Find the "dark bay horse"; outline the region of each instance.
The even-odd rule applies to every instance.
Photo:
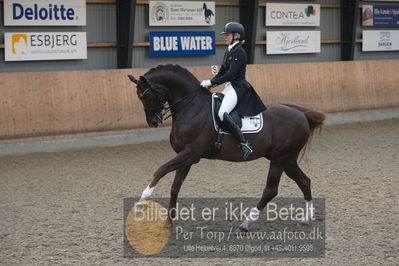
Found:
[[[172,127],[170,135],[170,144],[178,155],[163,165],[154,173],[152,181],[142,194],[141,201],[150,197],[156,185],[163,176],[172,171],[176,170],[175,178],[172,185],[169,209],[175,208],[179,191],[192,165],[199,162],[201,158],[213,159],[212,154],[213,144],[217,137],[213,124],[211,101],[211,94],[208,90],[201,87],[199,81],[187,70],[177,65],[168,64],[159,66],[150,70],[138,79],[129,75],[130,80],[137,85],[137,94],[143,105],[149,127],[157,127],[163,120],[162,112],[165,108],[165,104],[168,103],[172,117]],[[277,195],[279,183],[283,172],[297,183],[302,192],[307,203],[312,203],[311,186],[311,181],[299,167],[297,162],[300,153],[314,130],[322,126],[325,116],[322,112],[310,110],[306,108],[292,105],[280,104],[269,105],[263,113],[264,127],[259,133],[245,135],[252,144],[253,152],[245,161],[249,161],[264,157],[270,160],[270,166],[267,178],[267,182],[261,198],[256,207],[250,211],[262,211],[268,202]],[[222,149],[216,159],[238,162],[243,161],[239,146],[235,139],[229,134],[224,137]],[[247,231],[250,224],[245,222],[240,226],[240,230]],[[176,215],[172,210],[172,216]]]

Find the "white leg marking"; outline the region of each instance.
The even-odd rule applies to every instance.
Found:
[[[254,222],[258,220],[260,212],[256,207],[255,207],[251,209],[250,213],[243,222],[240,226],[241,227],[247,229],[245,230],[249,230],[249,228]]]
[[[152,194],[155,188],[155,187],[150,188],[148,185],[147,187],[143,192],[139,201],[140,202],[148,199]]]

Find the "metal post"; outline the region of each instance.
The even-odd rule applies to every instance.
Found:
[[[117,68],[132,68],[133,45],[134,35],[135,10],[136,8],[136,0],[117,0],[117,37]]]
[[[245,38],[246,44],[244,47],[247,53],[248,57],[248,64],[254,64],[255,50],[256,40],[257,24],[259,0],[240,0],[240,23],[243,24],[246,30],[246,34]]]
[[[341,0],[341,37],[342,41],[341,52],[341,60],[346,61],[350,61],[354,60],[354,54],[356,46],[356,34],[357,24],[359,21],[359,0],[349,1],[345,0]]]

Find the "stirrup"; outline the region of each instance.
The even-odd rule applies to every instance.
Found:
[[[240,143],[240,145],[242,152],[243,159],[245,160],[253,151],[251,147],[249,142],[248,141],[246,142]]]

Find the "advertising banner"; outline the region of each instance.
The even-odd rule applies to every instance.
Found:
[[[267,45],[266,54],[286,54],[309,53],[320,53],[320,31],[269,31],[266,33],[267,37]]]
[[[214,55],[216,51],[215,46],[215,35],[213,31],[161,31],[157,32],[150,32],[150,56],[193,56],[210,55]]]
[[[399,30],[387,31],[365,30],[363,32],[363,40],[362,51],[395,51],[399,50]]]
[[[266,26],[320,26],[320,4],[295,4],[267,3],[266,10]]]
[[[190,1],[150,1],[149,6],[149,25],[152,26],[210,26],[215,24],[215,2],[206,2],[200,1],[196,2]]]
[[[399,26],[399,6],[386,6],[366,5],[362,5],[362,26]]]
[[[4,25],[7,26],[82,26],[86,25],[86,0],[4,0]]]
[[[5,33],[4,43],[5,41],[5,61],[26,61],[49,60],[83,59],[87,59],[87,49],[86,32],[31,32],[29,33]]]

